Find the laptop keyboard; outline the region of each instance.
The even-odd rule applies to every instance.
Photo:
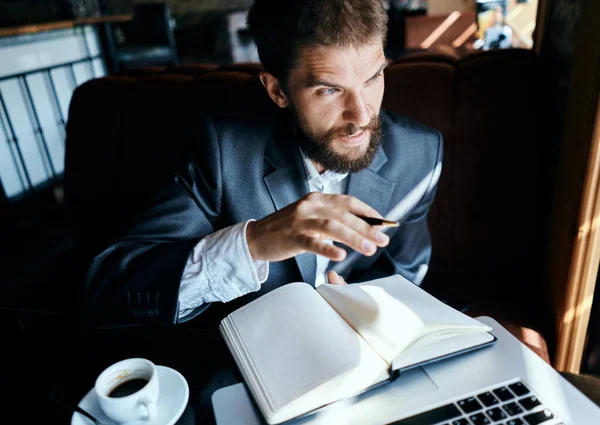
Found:
[[[526,385],[519,381],[497,387],[488,391],[474,393],[457,401],[389,424],[390,425],[534,425],[540,424],[549,425],[566,425],[565,421],[560,421],[549,408],[544,405],[538,398]]]

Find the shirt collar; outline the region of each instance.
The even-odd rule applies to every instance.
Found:
[[[307,178],[307,182],[316,184],[316,186],[321,186],[341,181],[347,177],[348,173],[338,173],[330,170],[326,170],[323,174],[319,174],[313,163],[311,159],[307,157],[300,147],[299,149],[302,157]]]

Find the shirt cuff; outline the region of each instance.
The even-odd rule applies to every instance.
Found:
[[[243,242],[247,256],[253,262],[254,268],[258,282],[261,284],[267,280],[269,272],[269,262],[264,260],[253,260],[250,253],[246,237],[247,233],[247,226],[251,221],[255,221],[253,218],[244,223],[243,232],[242,231]]]
[[[183,273],[179,291],[179,315],[180,319],[188,315],[204,304],[208,305],[212,302],[227,302],[251,292],[258,291],[262,283],[268,278],[269,268],[269,261],[253,261],[247,244],[246,233],[248,222],[244,222],[225,228],[203,238],[192,250]]]

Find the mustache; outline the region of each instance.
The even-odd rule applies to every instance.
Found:
[[[352,135],[364,130],[367,130],[373,133],[380,127],[380,119],[378,115],[374,115],[368,124],[364,126],[358,126],[354,124],[349,124],[343,127],[329,130],[323,137],[324,140],[329,141],[339,137],[344,137]]]

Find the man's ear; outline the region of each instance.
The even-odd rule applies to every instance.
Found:
[[[285,108],[289,105],[289,101],[285,93],[282,88],[280,83],[278,79],[271,74],[265,71],[260,71],[259,76],[260,80],[270,98],[281,108]]]

